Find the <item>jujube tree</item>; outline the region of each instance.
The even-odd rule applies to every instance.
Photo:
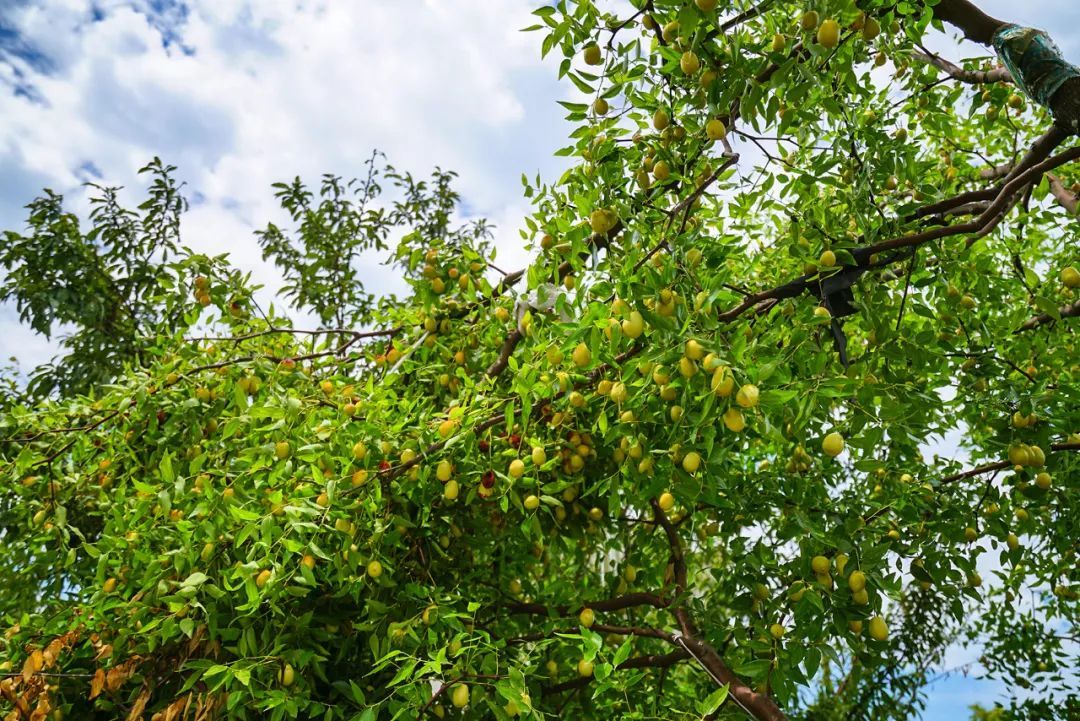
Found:
[[[957,638],[981,645],[986,672],[1009,681],[1008,716],[1057,719],[1077,708],[1075,645],[1080,394],[1074,320],[1080,313],[1076,210],[1080,77],[1043,34],[988,17],[965,0],[729,4],[708,0],[598,4],[565,0],[536,10],[542,52],[564,56],[558,71],[590,99],[564,103],[573,125],[570,168],[554,185],[522,180],[536,211],[523,222],[534,260],[520,272],[496,272],[484,232],[451,228],[443,197],[399,217],[409,227],[393,253],[413,293],[377,304],[346,293],[336,305],[320,257],[354,258],[334,250],[335,238],[390,245],[390,237],[336,178],[325,181],[322,206],[300,185],[278,187],[300,228],[295,244],[271,227],[263,246],[295,260],[290,299],[316,311],[322,326],[304,330],[254,306],[249,289],[218,260],[187,254],[168,267],[167,319],[131,363],[91,391],[13,407],[3,422],[3,646],[8,674],[0,686],[11,720],[65,713],[74,718],[756,718],[909,718],[920,710],[930,673]],[[993,49],[1003,65],[936,56],[922,41],[941,24]],[[944,436],[949,458],[929,451]]]

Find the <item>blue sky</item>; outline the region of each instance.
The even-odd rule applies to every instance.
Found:
[[[555,100],[573,96],[574,90],[556,82],[554,64],[539,60],[539,34],[520,34],[538,0],[352,0],[348,2],[279,0],[0,0],[0,229],[22,228],[24,206],[45,186],[69,195],[76,210],[86,211],[80,184],[89,179],[138,188],[135,171],[156,154],[178,167],[195,202],[185,222],[185,242],[199,250],[231,253],[235,262],[272,290],[281,282],[275,271],[261,262],[252,230],[280,217],[269,184],[298,175],[315,180],[323,171],[355,176],[373,148],[381,149],[396,166],[423,174],[436,165],[458,171],[466,212],[495,222],[501,267],[519,267],[524,259],[517,232],[529,206],[521,196],[520,173],[554,179],[563,165],[551,155],[570,131]],[[1069,58],[1080,62],[1080,3],[1075,0],[980,0],[979,5],[997,17],[1049,29]],[[970,703],[993,701],[998,685],[953,674],[933,687],[927,721],[967,719]],[[12,308],[0,306],[0,358],[17,353],[27,367],[51,357],[53,345],[19,327]],[[394,291],[394,281],[371,259],[365,283],[374,291]],[[953,59],[984,52],[941,39],[933,45]],[[944,665],[953,668],[977,658],[977,650],[955,649]]]

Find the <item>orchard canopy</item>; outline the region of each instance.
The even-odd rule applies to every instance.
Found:
[[[4,719],[582,719],[904,719],[918,716],[947,648],[966,643],[1007,691],[989,718],[1063,719],[1078,711],[1077,595],[1080,524],[1080,224],[1080,75],[1044,33],[986,15],[966,0],[561,1],[537,8],[531,38],[588,102],[564,102],[572,128],[566,173],[551,185],[522,178],[535,212],[522,222],[529,267],[499,270],[484,224],[456,225],[451,172],[421,180],[373,161],[352,182],[328,175],[311,190],[299,180],[275,188],[293,223],[259,231],[260,246],[287,278],[283,301],[314,320],[300,328],[266,305],[229,261],[186,252],[178,234],[185,203],[170,166],[154,160],[147,201],[129,211],[112,188],[96,188],[92,217],[80,220],[50,191],[31,203],[28,227],[5,235],[3,294],[38,332],[64,331],[63,354],[22,386],[5,385],[0,440],[0,712]],[[358,256],[383,249],[408,282],[408,297],[374,297],[363,291]]]

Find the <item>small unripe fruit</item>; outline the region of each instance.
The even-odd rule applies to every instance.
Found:
[[[708,121],[706,125],[706,134],[709,140],[713,140],[714,141],[723,139],[726,135],[726,127],[723,121],[714,118]]]
[[[580,368],[588,366],[591,362],[591,352],[588,346],[583,342],[577,345],[572,353],[572,359],[575,365]]]
[[[469,689],[467,685],[463,684],[456,684],[451,691],[451,703],[457,708],[464,708],[469,702]]]
[[[874,616],[869,622],[868,630],[869,634],[874,640],[881,641],[885,641],[888,637],[888,628],[884,619],[880,616]]]
[[[822,442],[823,451],[830,457],[835,457],[839,455],[843,452],[845,444],[843,436],[837,432],[832,432],[825,436]]]
[[[680,59],[680,67],[683,73],[687,75],[694,75],[700,68],[700,61],[696,54],[692,51],[689,50],[684,52]]]
[[[823,47],[829,49],[833,49],[837,47],[839,43],[839,25],[834,19],[827,19],[821,23],[817,33],[817,41]]]

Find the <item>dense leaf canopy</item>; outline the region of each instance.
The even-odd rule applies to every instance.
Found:
[[[534,260],[520,272],[497,271],[484,225],[453,227],[451,176],[438,171],[429,183],[371,165],[359,183],[327,176],[316,194],[297,181],[276,187],[297,228],[261,231],[263,251],[286,271],[288,301],[319,319],[307,330],[256,304],[251,287],[226,261],[177,251],[178,190],[162,164],[142,215],[104,203],[86,232],[52,193],[33,204],[30,234],[9,233],[4,290],[39,331],[74,323],[70,370],[24,397],[7,390],[0,438],[1,709],[8,719],[389,719],[393,718],[898,719],[916,716],[946,647],[963,640],[982,649],[982,667],[1013,689],[996,718],[1064,718],[1076,709],[1080,400],[1077,118],[1080,79],[1067,80],[1043,108],[994,60],[934,55],[923,40],[944,30],[989,46],[1003,25],[963,0],[761,2],[563,0],[535,11],[541,52],[565,56],[558,73],[591,98],[565,104],[573,125],[569,170],[553,185],[522,178],[535,209],[522,231]],[[409,297],[375,300],[356,285],[359,253],[384,247],[410,284]],[[402,199],[379,200],[386,179]]]

